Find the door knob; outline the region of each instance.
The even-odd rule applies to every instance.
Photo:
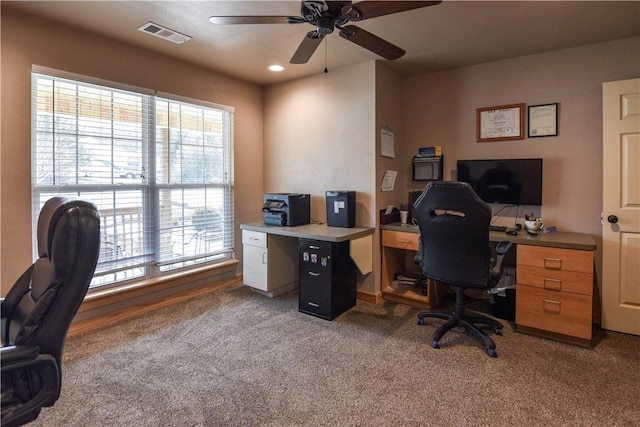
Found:
[[[608,222],[614,224],[618,222],[618,217],[615,215],[609,215],[607,218]]]

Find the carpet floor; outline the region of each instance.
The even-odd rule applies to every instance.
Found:
[[[594,348],[582,348],[515,332],[511,323],[505,322],[504,337],[494,337],[500,357],[491,359],[477,343],[461,331],[449,332],[442,340],[441,350],[429,346],[431,332],[443,322],[428,318],[425,326],[416,325],[417,309],[388,301],[375,305],[358,300],[357,306],[331,322],[297,312],[297,291],[270,299],[241,286],[200,296],[185,303],[152,311],[98,330],[68,338],[66,346],[61,397],[54,407],[44,409],[32,426],[447,426],[640,426],[640,337],[600,331]]]

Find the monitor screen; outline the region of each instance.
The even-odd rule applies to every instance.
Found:
[[[512,204],[517,205],[542,205],[542,159],[496,159],[492,160],[457,160],[457,180],[469,183],[481,199],[488,203]]]

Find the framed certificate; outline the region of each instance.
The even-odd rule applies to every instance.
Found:
[[[514,104],[510,105],[497,106],[477,109],[477,142],[482,142],[524,139],[524,108],[525,104]]]
[[[537,105],[528,107],[528,137],[531,138],[537,137],[556,136],[558,135],[558,103],[550,103],[552,104]]]

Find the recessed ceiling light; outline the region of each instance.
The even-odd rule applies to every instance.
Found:
[[[273,65],[269,65],[268,68],[270,71],[279,72],[284,70],[285,69],[284,66],[277,64],[271,64]]]

